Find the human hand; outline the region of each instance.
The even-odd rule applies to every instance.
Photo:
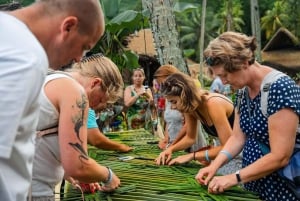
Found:
[[[237,184],[236,178],[234,173],[229,175],[221,176],[217,176],[213,177],[211,181],[209,183],[208,188],[208,192],[211,193],[215,193],[215,194],[224,192],[227,189]]]
[[[129,145],[121,144],[118,150],[120,152],[125,153],[130,151],[133,150],[133,147],[127,146]]]
[[[172,155],[172,151],[169,149],[164,150],[166,151],[161,152],[159,156],[155,159],[156,164],[159,165],[163,165],[168,164],[168,163],[171,159]]]
[[[99,183],[97,182],[93,183],[79,183],[80,189],[81,187],[82,192],[87,193],[95,193],[96,191],[101,189],[101,187]],[[78,187],[77,184],[76,187]]]
[[[166,149],[168,143],[167,140],[163,139],[159,141],[158,146],[159,148],[163,150]]]
[[[179,156],[176,158],[171,160],[168,164],[169,165],[177,164],[181,164],[186,163],[192,160],[193,160],[193,154],[184,154],[186,155]]]
[[[202,185],[208,185],[208,184],[211,179],[215,174],[216,173],[216,169],[211,166],[207,166],[209,167],[202,168],[200,169],[195,177],[196,181]]]
[[[142,89],[138,91],[137,90],[137,95],[140,96],[147,96],[147,93],[148,89],[144,88]]]
[[[107,192],[111,192],[115,190],[119,187],[121,183],[119,178],[111,171],[111,178],[112,176],[111,180],[106,183],[102,183],[102,184],[100,188],[101,191]]]

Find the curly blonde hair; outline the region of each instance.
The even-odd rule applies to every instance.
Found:
[[[220,64],[224,64],[224,70],[228,72],[234,72],[240,70],[243,66],[246,60],[249,64],[253,64],[255,60],[255,52],[257,45],[255,37],[248,37],[247,35],[240,33],[228,31],[229,32],[225,32],[218,37],[211,41],[207,47],[204,52],[205,62],[208,66],[212,67]]]

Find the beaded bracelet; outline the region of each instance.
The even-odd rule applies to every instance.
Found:
[[[222,150],[219,152],[225,154],[229,162],[232,158],[233,158],[231,154],[227,151],[226,150]]]
[[[210,162],[211,161],[209,157],[208,150],[206,150],[205,153],[205,157],[207,162]]]

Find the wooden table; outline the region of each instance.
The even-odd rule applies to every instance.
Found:
[[[105,151],[97,149],[93,147],[89,147],[89,155],[102,165],[109,166],[121,180],[121,187],[116,192],[111,194],[99,192],[92,194],[85,194],[85,200],[88,201],[106,200],[121,201],[184,201],[209,200],[237,200],[241,201],[243,197],[248,196],[248,192],[240,190],[235,191],[235,195],[242,197],[235,199],[231,196],[217,195],[208,194],[206,188],[201,186],[196,183],[194,178],[198,171],[201,167],[200,164],[193,162],[183,165],[169,166],[159,166],[155,165],[154,160],[159,154],[162,151],[157,148],[158,139],[155,138],[149,133],[144,130],[136,130],[134,131],[113,132],[105,134],[110,138],[129,145],[135,148],[132,152],[124,154],[111,151]],[[81,194],[76,190],[68,188],[67,192],[62,200],[80,200]],[[128,160],[120,160],[125,156],[135,157],[134,159]],[[251,201],[252,200],[258,200],[257,197],[252,199],[248,198],[243,200]],[[176,152],[173,156],[184,154],[183,152]]]

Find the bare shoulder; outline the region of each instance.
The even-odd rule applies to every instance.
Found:
[[[225,96],[221,94],[215,93],[211,93],[207,95],[205,104],[208,111],[216,113],[219,111],[226,111],[226,113],[231,113],[234,107],[234,106],[231,100]]]
[[[72,79],[68,78],[58,78],[60,79],[55,79],[48,82],[44,87],[45,93],[49,100],[57,107],[63,102],[72,100],[77,99],[81,97],[86,94],[85,93],[83,87],[76,81]]]
[[[54,92],[58,93],[62,93],[69,92],[69,93],[77,91],[81,91],[82,89],[82,87],[76,80],[65,77],[63,77],[61,78],[55,79],[48,82],[45,87],[45,90],[57,90]]]
[[[132,85],[128,85],[125,89],[125,91],[131,91],[132,89]]]
[[[229,98],[222,94],[218,93],[208,93],[210,94],[206,95],[206,100],[207,104],[216,104],[214,103],[223,104],[232,104],[232,100],[229,99]]]

